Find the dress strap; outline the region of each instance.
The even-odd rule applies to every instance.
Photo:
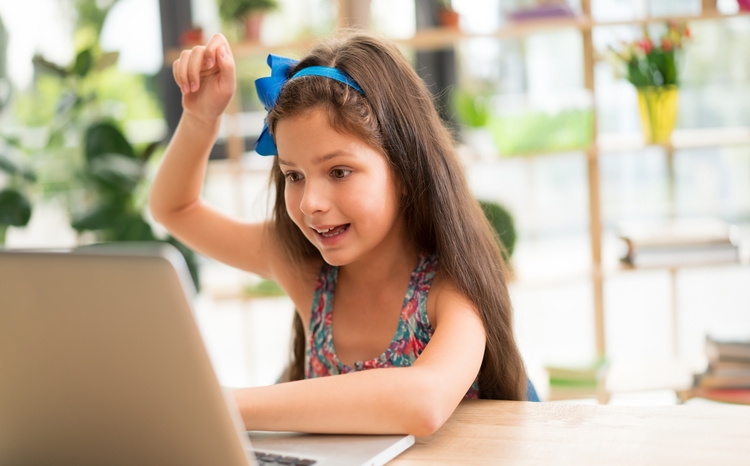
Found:
[[[433,254],[432,255],[422,254],[417,266],[413,273],[411,281],[405,297],[403,309],[407,309],[412,308],[415,312],[411,315],[402,315],[402,318],[407,321],[414,320],[418,326],[422,328],[431,336],[433,329],[427,313],[427,297],[437,270],[438,262],[437,256]],[[407,306],[410,301],[415,305],[413,306]]]
[[[338,267],[332,266],[324,262],[318,275],[312,305],[312,315],[311,324],[318,315],[322,319],[327,314],[331,313],[334,292],[338,271]]]

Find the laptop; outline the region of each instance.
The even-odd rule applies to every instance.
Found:
[[[220,386],[193,316],[191,305],[194,290],[185,262],[176,248],[162,244],[106,245],[66,251],[0,251],[0,464],[9,465],[246,466],[259,464],[342,465],[383,465],[414,444],[414,436],[315,435],[296,433],[245,432],[230,391]]]

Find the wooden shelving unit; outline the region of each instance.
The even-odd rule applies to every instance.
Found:
[[[522,21],[507,23],[495,32],[482,34],[469,34],[458,29],[446,28],[431,28],[419,30],[412,38],[395,40],[400,45],[422,51],[438,50],[453,46],[462,41],[475,38],[489,38],[504,39],[522,37],[541,32],[565,29],[576,29],[584,31],[607,27],[620,26],[635,26],[673,21],[684,22],[726,19],[736,17],[750,17],[750,12],[741,12],[726,15],[714,12],[698,15],[688,15],[661,17],[651,17],[617,21],[595,21],[587,13],[576,17],[566,18]],[[255,42],[241,42],[234,45],[231,50],[236,59],[243,59],[271,53],[294,52],[303,53],[314,45],[314,39],[307,39],[272,45]],[[169,64],[178,58],[182,49],[172,49],[165,55],[165,62]]]
[[[495,38],[499,39],[521,37],[536,33],[564,29],[577,29],[583,31],[588,31],[601,27],[624,26],[634,26],[671,21],[686,22],[690,21],[713,20],[745,16],[750,16],[748,12],[726,15],[715,12],[698,15],[691,15],[660,17],[651,17],[628,20],[614,21],[596,21],[591,18],[589,9],[584,6],[582,15],[576,17],[552,19],[520,21],[508,23],[494,32],[483,34],[468,34],[456,29],[436,28],[421,30],[412,38],[399,40],[399,44],[421,50],[438,50],[454,45],[463,40],[475,38]]]

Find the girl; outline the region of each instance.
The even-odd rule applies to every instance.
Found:
[[[480,208],[469,192],[448,131],[443,127],[425,85],[392,43],[362,32],[318,45],[300,62],[269,56],[273,76],[258,80],[259,95],[269,111],[256,151],[276,156],[271,173],[276,195],[272,221],[249,225],[220,214],[202,202],[200,196],[208,155],[217,135],[220,119],[235,90],[234,62],[226,38],[217,34],[205,45],[183,52],[173,66],[174,76],[183,93],[183,114],[151,189],[150,206],[153,215],[179,239],[201,253],[279,283],[296,306],[296,351],[291,383],[237,390],[234,395],[247,429],[342,433],[408,433],[428,436],[440,427],[463,398],[526,400],[527,377],[512,331],[512,315],[499,244]]]

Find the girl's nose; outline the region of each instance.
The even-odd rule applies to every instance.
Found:
[[[313,182],[306,180],[302,198],[300,202],[300,209],[304,215],[309,216],[318,213],[322,213],[328,210],[329,205],[325,191],[325,189]]]

